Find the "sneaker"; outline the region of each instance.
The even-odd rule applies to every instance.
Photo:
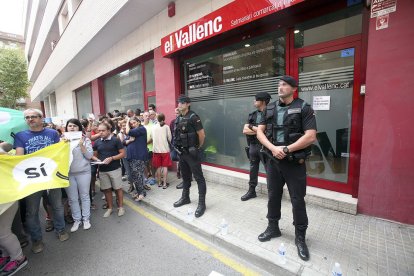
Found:
[[[104,214],[103,217],[105,218],[109,217],[112,213],[112,209],[110,209],[108,208]]]
[[[8,263],[10,262],[10,257],[9,256],[5,257],[0,257],[0,273],[2,270],[7,264]]]
[[[43,240],[38,240],[40,241],[34,241],[32,244],[32,249],[31,247],[32,252],[36,254],[42,252],[44,249],[44,245],[42,241]]]
[[[118,217],[123,216],[125,213],[125,209],[122,207],[121,206],[118,210]]]
[[[63,242],[69,239],[69,234],[64,230],[61,231],[57,233],[58,239],[62,242]]]
[[[84,222],[83,220],[83,229],[86,230],[90,229],[91,228],[91,224],[89,220],[85,220]]]
[[[91,204],[91,210],[96,210],[97,208],[96,204],[92,203]]]
[[[71,229],[71,232],[76,232],[78,230],[81,223],[81,221],[75,221]]]
[[[13,260],[7,263],[3,269],[1,273],[2,276],[9,276],[13,275],[27,265],[28,261],[26,257],[24,256],[19,260]]]
[[[53,221],[49,219],[46,219],[45,231],[48,232],[50,232],[54,230],[54,228]]]
[[[103,200],[105,200],[105,194],[100,198]]]

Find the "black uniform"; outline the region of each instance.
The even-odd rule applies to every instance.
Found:
[[[206,192],[206,184],[201,167],[201,153],[199,149],[199,144],[197,131],[202,130],[203,128],[200,118],[195,112],[189,110],[185,116],[180,115],[176,120],[174,140],[175,146],[177,148],[182,152],[179,163],[183,180],[183,189],[189,189],[191,185],[191,172],[193,175],[198,185],[199,195],[205,196]]]
[[[257,187],[258,181],[258,177],[260,161],[259,150],[260,152],[261,145],[256,136],[257,135],[246,135],[249,153],[250,166],[249,179],[249,186],[253,188]],[[257,110],[251,113],[250,112],[248,119],[247,124],[254,126],[258,126],[262,119],[263,113]]]
[[[266,164],[268,187],[268,211],[267,218],[271,221],[278,221],[281,217],[281,200],[283,192],[283,187],[285,183],[287,184],[293,209],[293,218],[296,231],[305,233],[308,225],[308,220],[304,198],[306,194],[306,167],[304,161],[308,154],[308,149],[304,149],[299,151],[291,153],[283,159],[276,161],[268,158]],[[266,115],[259,124],[266,125],[266,135],[271,142],[277,146],[286,146],[295,142],[303,135],[306,130],[316,129],[316,120],[313,109],[301,99],[295,99],[288,106],[279,101],[268,105],[266,109]]]

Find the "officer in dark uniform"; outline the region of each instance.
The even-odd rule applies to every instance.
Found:
[[[266,115],[259,124],[257,134],[257,138],[265,148],[268,157],[266,163],[266,167],[268,187],[268,212],[267,217],[269,222],[266,230],[257,237],[262,242],[281,236],[278,223],[281,217],[281,201],[285,182],[288,188],[292,204],[293,218],[293,223],[295,227],[295,243],[297,247],[299,257],[306,262],[309,258],[309,252],[305,240],[306,231],[308,226],[308,220],[304,198],[306,194],[306,171],[305,160],[309,153],[309,147],[316,139],[316,118],[313,110],[309,105],[299,98],[294,99],[294,93],[298,88],[297,80],[290,76],[282,76],[279,82],[278,92],[279,100],[270,104],[266,108]]]
[[[178,98],[178,107],[181,115],[176,119],[174,146],[181,154],[179,164],[181,171],[183,182],[183,189],[181,198],[176,202],[174,203],[174,207],[180,207],[180,206],[191,203],[189,195],[191,183],[191,173],[192,173],[198,185],[199,195],[199,200],[197,208],[195,212],[195,217],[199,217],[203,215],[206,209],[205,201],[206,191],[206,185],[201,166],[200,151],[205,139],[205,133],[199,116],[194,112],[190,110],[191,99],[188,97],[183,95]]]
[[[258,123],[261,121],[265,109],[271,98],[270,94],[266,92],[258,92],[255,96],[254,106],[258,109],[249,114],[247,123],[244,125],[243,132],[246,136],[248,147],[246,147],[246,152],[250,161],[249,186],[247,193],[241,197],[241,200],[244,201],[257,197],[255,189],[257,185],[258,181],[258,177],[260,160],[259,152],[261,145],[257,139],[256,135]]]

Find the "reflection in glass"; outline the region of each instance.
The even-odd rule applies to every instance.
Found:
[[[105,107],[106,112],[111,112],[116,109],[121,111],[125,111],[128,109],[136,110],[135,109],[143,106],[143,102],[142,81],[141,65],[128,69],[120,73],[107,78],[104,81]]]
[[[242,129],[247,120],[248,114],[255,110],[253,104],[254,96],[258,91],[267,92],[275,98],[279,77],[285,73],[285,36],[273,33],[268,35],[244,41],[185,61],[184,64],[185,86],[187,94],[192,98],[192,108],[201,118],[206,133],[205,152],[205,161],[214,164],[236,168],[249,169],[249,162],[245,155],[246,138],[242,133]]]
[[[346,183],[348,178],[349,150],[352,107],[353,84],[354,74],[354,48],[342,50],[303,58],[299,59],[299,97],[311,104],[316,113],[317,125],[317,141],[312,147],[312,154],[307,162],[307,174],[312,177],[326,179]]]
[[[77,104],[78,118],[81,119],[87,119],[89,113],[92,113],[91,91],[91,89],[89,85],[85,87],[76,91],[76,100]]]

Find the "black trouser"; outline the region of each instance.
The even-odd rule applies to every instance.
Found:
[[[260,159],[259,153],[261,146],[260,144],[250,144],[249,149],[250,164],[249,181],[249,186],[253,187],[254,189],[257,185],[258,183],[258,175],[259,171]]]
[[[200,152],[197,157],[195,157],[186,152],[182,152],[184,153],[180,157],[179,165],[181,168],[181,173],[183,181],[183,189],[189,189],[191,185],[191,175],[192,173],[198,185],[199,195],[206,195],[206,183],[203,174],[201,166],[201,161]]]
[[[285,183],[287,184],[289,193],[291,198],[293,217],[293,223],[296,229],[299,233],[305,233],[308,226],[308,220],[304,198],[306,194],[306,168],[305,163],[301,164],[283,159],[278,162],[268,159],[267,162],[267,170],[268,202],[268,211],[267,218],[271,221],[278,221],[281,217],[281,201],[283,193],[283,187]]]

